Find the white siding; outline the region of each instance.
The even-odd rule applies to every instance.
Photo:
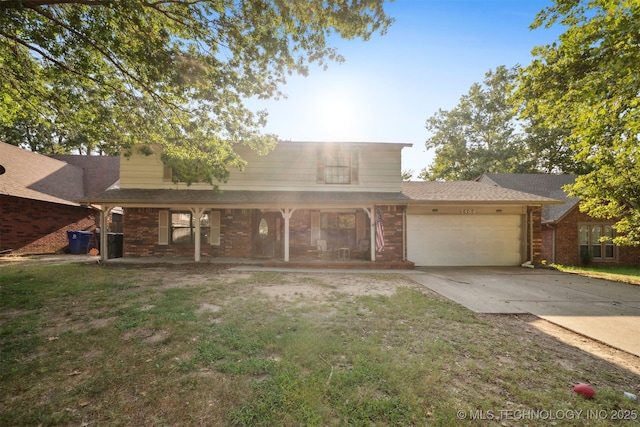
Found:
[[[244,146],[237,146],[236,151],[248,162],[244,171],[232,170],[228,182],[218,184],[222,190],[307,191],[358,191],[399,192],[401,188],[401,154],[402,144],[356,144],[348,143],[327,145],[332,149],[348,148],[359,152],[359,173],[358,182],[353,184],[320,184],[316,182],[317,152],[326,144],[316,143],[304,143],[282,142],[269,154],[261,156]],[[189,188],[184,184],[175,184],[163,178],[164,167],[160,159],[160,150],[156,148],[156,153],[148,156],[136,153],[130,158],[121,157],[121,188],[169,188],[212,189],[209,184],[192,184]]]

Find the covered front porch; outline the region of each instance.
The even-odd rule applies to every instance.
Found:
[[[330,207],[319,207],[245,208],[233,207],[175,205],[168,207],[124,207],[124,234],[123,249],[124,257],[191,257],[194,262],[206,261],[216,258],[240,258],[265,263],[295,263],[303,265],[342,265],[347,269],[352,263],[367,262],[404,261],[404,241],[398,241],[398,236],[404,236],[404,222],[391,220],[398,212],[400,207],[381,206],[357,207],[350,206]],[[104,230],[106,219],[113,206],[104,204],[101,219]],[[106,242],[102,241],[100,251],[102,259],[107,260]],[[389,219],[386,230],[382,231],[384,216]],[[386,237],[389,244],[385,250],[380,239]],[[404,208],[399,215],[404,219]]]
[[[354,261],[377,262],[406,262],[406,197],[400,193],[346,192],[226,191],[222,192],[198,190],[149,190],[112,188],[91,202],[101,207],[101,226],[104,231],[109,213],[116,207],[123,208],[123,257],[189,257],[197,262],[220,258],[237,258],[268,262],[317,262],[334,263]],[[105,261],[107,253],[106,242],[101,242],[100,255]]]

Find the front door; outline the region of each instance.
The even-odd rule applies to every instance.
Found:
[[[282,241],[280,237],[281,223],[281,214],[277,212],[263,212],[257,211],[254,216],[252,237],[253,247],[252,249],[253,257],[260,258],[266,258],[270,259],[282,257]]]

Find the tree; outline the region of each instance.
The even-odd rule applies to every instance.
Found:
[[[576,153],[576,158],[590,167],[591,171],[578,177],[574,185],[569,187],[571,195],[582,198],[581,210],[596,218],[615,218],[617,235],[613,240],[618,245],[636,245],[640,243],[640,88],[640,4],[637,0],[555,0],[551,6],[540,12],[532,27],[550,27],[559,23],[566,28],[556,43],[535,48],[533,62],[521,72],[519,96],[526,101],[525,116],[534,118],[548,127],[567,130],[567,139]]]
[[[385,15],[382,0],[166,0],[150,1],[128,0],[10,0],[0,2],[0,125],[12,143],[28,135],[36,136],[38,149],[67,152],[73,149],[111,153],[123,148],[128,151],[137,143],[158,144],[163,147],[163,161],[178,171],[187,182],[203,179],[207,182],[225,181],[231,167],[243,168],[244,162],[233,150],[233,144],[246,144],[263,153],[274,147],[276,136],[261,134],[267,112],[251,112],[242,101],[250,98],[276,98],[282,95],[280,88],[291,73],[306,74],[313,63],[322,66],[344,60],[328,42],[331,36],[367,39],[376,32],[385,33],[392,20]]]
[[[410,169],[405,169],[401,171],[401,176],[403,181],[410,181],[414,173],[414,170]]]
[[[433,133],[426,142],[427,149],[436,149],[433,165],[421,172],[420,178],[427,180],[466,180],[473,179],[485,172],[528,172],[534,170],[534,165],[527,157],[525,138],[510,100],[511,87],[516,75],[516,68],[509,69],[500,65],[496,70],[487,72],[483,84],[474,83],[467,94],[462,96],[458,105],[450,111],[440,110],[426,121],[426,129]]]

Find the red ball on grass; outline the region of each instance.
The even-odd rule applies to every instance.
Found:
[[[581,383],[574,386],[573,391],[581,395],[586,398],[593,398],[595,394],[595,392],[593,388],[587,384]]]

